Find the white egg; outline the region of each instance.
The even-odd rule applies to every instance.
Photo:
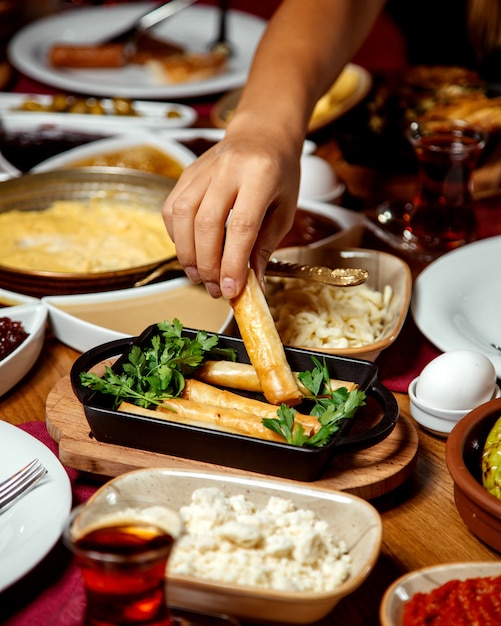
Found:
[[[328,161],[315,155],[308,154],[304,154],[301,158],[301,173],[299,197],[314,200],[325,200],[330,198],[333,193],[338,187],[338,181],[334,170]]]
[[[429,407],[452,410],[470,410],[492,398],[496,387],[496,371],[491,361],[484,355],[473,351],[465,350],[455,350],[444,353],[430,362],[421,372],[416,385],[416,398]]]

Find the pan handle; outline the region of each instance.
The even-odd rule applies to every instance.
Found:
[[[380,405],[384,410],[384,414],[380,421],[367,431],[343,437],[341,435],[336,441],[335,450],[335,454],[353,452],[375,445],[386,438],[394,428],[399,418],[399,406],[393,394],[383,385],[378,381],[367,391],[367,395],[373,397]]]
[[[114,340],[90,349],[78,357],[73,364],[70,373],[70,379],[73,390],[78,399],[81,403],[85,403],[92,393],[94,393],[92,389],[83,386],[80,380],[80,374],[85,373],[104,360],[123,354],[126,350],[130,349],[137,337],[128,337]]]

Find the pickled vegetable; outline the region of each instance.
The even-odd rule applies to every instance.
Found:
[[[482,479],[483,485],[492,495],[501,500],[501,417],[499,417],[489,433],[483,448],[481,468],[482,466]]]

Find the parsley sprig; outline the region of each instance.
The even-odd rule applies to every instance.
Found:
[[[218,348],[218,335],[210,335],[205,331],[198,331],[194,339],[182,335],[183,326],[176,318],[173,322],[165,321],[158,324],[159,334],[153,335],[150,346],[142,348],[136,345],[131,348],[127,361],[123,364],[121,372],[116,373],[107,365],[102,378],[94,373],[80,373],[81,384],[94,390],[115,396],[114,407],[118,407],[123,400],[145,408],[160,404],[166,399],[179,396],[184,388],[185,380],[207,358],[222,358],[233,361],[237,358],[234,349]]]
[[[299,379],[312,395],[306,398],[314,403],[309,415],[318,417],[320,429],[311,435],[307,434],[301,423],[295,421],[296,410],[284,404],[277,410],[277,418],[264,418],[263,423],[266,427],[281,435],[287,443],[298,446],[321,447],[328,443],[333,434],[339,430],[341,424],[341,420],[353,417],[359,407],[365,406],[366,395],[364,391],[358,390],[349,391],[344,387],[332,390],[330,383],[330,377],[327,366],[314,357],[311,358],[315,366],[312,370],[299,373]]]

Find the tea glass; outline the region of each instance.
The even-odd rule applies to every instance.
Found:
[[[475,240],[477,224],[473,200],[473,172],[486,143],[486,132],[461,120],[431,120],[427,122],[413,122],[408,129],[407,136],[414,149],[418,168],[416,188],[412,200],[406,203],[388,202],[379,207],[377,213],[377,223],[385,232],[390,243],[412,253],[418,258],[430,260],[448,251]]]
[[[166,589],[166,567],[172,548],[182,531],[182,522],[178,513],[153,500],[141,498],[124,500],[120,495],[112,494],[105,500],[91,500],[73,510],[63,532],[63,540],[73,553],[82,576],[86,597],[84,624],[88,626],[174,626],[167,604]]]

